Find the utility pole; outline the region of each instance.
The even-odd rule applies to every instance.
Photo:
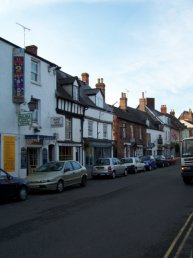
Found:
[[[24,31],[24,49],[25,47],[25,32],[26,30],[30,31],[31,29],[28,28],[21,24],[16,22],[16,24],[22,27]]]

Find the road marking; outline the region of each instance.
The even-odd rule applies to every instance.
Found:
[[[193,211],[189,216],[184,225],[180,230],[179,232],[173,241],[165,254],[163,258],[168,258],[176,244],[180,237],[184,231],[186,227],[192,218],[193,216]],[[184,240],[178,249],[179,250],[181,247],[181,250],[185,242]],[[188,232],[186,234],[184,239],[187,238],[190,233],[189,229]],[[192,228],[192,224],[190,228],[191,230]],[[175,256],[175,258],[179,257],[177,256]],[[178,251],[176,252],[178,253]]]
[[[177,251],[175,256],[174,257],[174,258],[178,258],[181,252],[188,237],[191,232],[191,231],[193,227],[193,223],[192,223],[185,236],[182,242]]]

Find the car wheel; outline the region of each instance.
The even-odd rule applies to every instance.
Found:
[[[183,182],[188,185],[191,184],[192,178],[184,177],[183,178]]]
[[[116,178],[116,174],[113,170],[112,175],[112,179],[115,179]]]
[[[28,192],[26,187],[24,186],[22,186],[19,191],[18,199],[21,201],[25,201],[26,200],[28,196]]]
[[[79,184],[83,187],[85,187],[87,184],[87,177],[85,176],[83,176],[81,180],[81,184]]]
[[[56,189],[57,192],[59,193],[63,192],[64,188],[64,184],[62,180],[61,180],[59,181],[58,181]]]

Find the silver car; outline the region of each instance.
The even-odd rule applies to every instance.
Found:
[[[82,186],[85,186],[87,182],[87,173],[86,168],[79,163],[79,162],[71,160],[66,160],[68,161],[56,161],[47,163],[43,165],[36,169],[36,171],[31,175],[27,176],[26,180],[30,190],[55,190],[60,193],[64,190],[64,187],[79,184]]]
[[[144,171],[146,170],[145,168],[145,164],[137,157],[129,157],[127,158],[122,158],[121,161],[123,164],[127,169],[128,173],[136,173],[140,171]]]
[[[122,165],[121,161],[117,158],[111,157],[113,158],[99,158],[96,162],[95,166],[93,166],[92,174],[91,172],[93,178],[97,176],[109,176],[113,178],[113,179],[117,176],[123,175],[126,176],[127,174],[127,169]]]

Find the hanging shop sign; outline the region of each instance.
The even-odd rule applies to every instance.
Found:
[[[24,81],[24,67],[25,63],[24,60],[24,56],[25,54],[24,49],[20,48],[13,48],[13,102],[16,103],[23,103],[24,101],[24,90],[25,86]]]
[[[18,114],[18,125],[21,126],[27,126],[32,124],[32,112],[24,112],[26,113],[22,113]]]

